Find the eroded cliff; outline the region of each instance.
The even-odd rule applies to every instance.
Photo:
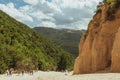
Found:
[[[115,17],[113,18],[115,19],[109,20],[108,21],[108,17],[109,13],[108,14],[109,9],[110,9],[108,4],[104,4],[100,6],[100,11],[98,12],[94,15],[93,20],[91,20],[88,26],[88,29],[86,33],[81,40],[79,46],[79,56],[76,58],[74,68],[74,74],[90,73],[99,71],[108,69],[109,67],[109,71],[116,72],[120,72],[120,62],[119,64],[120,58],[120,25],[120,9],[117,9],[114,14],[111,18]]]

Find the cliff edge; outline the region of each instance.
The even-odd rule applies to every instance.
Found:
[[[92,73],[104,70],[109,69],[110,72],[120,72],[120,62],[119,64],[120,58],[120,25],[120,8],[117,7],[116,11],[113,14],[109,13],[110,11],[110,6],[107,4],[102,4],[100,7],[99,11],[94,15],[93,20],[91,20],[88,26],[88,29],[86,33],[82,38],[79,45],[79,56],[76,58],[74,66],[74,74],[81,74],[88,73]]]

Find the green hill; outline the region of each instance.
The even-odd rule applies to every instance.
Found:
[[[34,29],[38,31],[54,42],[54,43],[62,48],[70,53],[74,54],[76,57],[78,53],[78,46],[80,39],[82,35],[85,31],[86,30],[76,30],[62,29],[57,29],[42,27],[35,27]]]
[[[52,42],[42,35],[34,30],[23,24],[17,21],[3,12],[1,10],[0,12],[0,73],[4,73],[7,68],[12,68],[10,67],[17,69],[32,69],[49,70],[55,70],[68,69],[72,68],[74,60],[74,56],[66,52],[52,43]]]

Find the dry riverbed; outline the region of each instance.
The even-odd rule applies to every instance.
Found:
[[[48,72],[37,71],[39,72],[34,72],[34,74],[33,75],[25,74],[22,76],[23,75],[14,74],[10,76],[5,75],[7,74],[1,75],[0,76],[0,80],[120,80],[120,73],[103,73],[89,74],[74,75],[72,75],[72,72],[67,74],[66,76],[65,73],[61,72],[56,72],[52,71]]]

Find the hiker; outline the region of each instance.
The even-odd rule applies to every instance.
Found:
[[[33,75],[33,70],[30,70],[30,75]]]
[[[9,70],[9,75],[13,75],[12,74],[13,69],[11,67]]]
[[[21,71],[23,77],[24,74],[24,70]]]
[[[6,70],[7,75],[9,75],[9,69]]]
[[[68,70],[65,70],[65,74],[67,77],[68,71]]]

